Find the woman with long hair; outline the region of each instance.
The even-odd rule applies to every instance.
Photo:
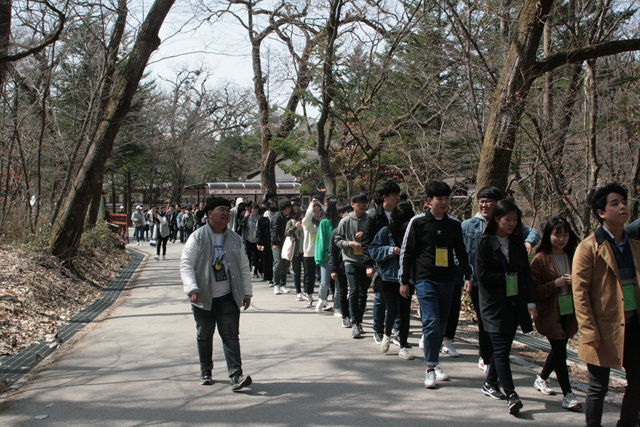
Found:
[[[293,274],[294,285],[296,290],[296,299],[301,302],[302,299],[302,290],[301,286],[302,276],[303,252],[302,246],[304,239],[304,234],[302,224],[303,211],[299,209],[297,210],[292,210],[291,215],[285,229],[285,236],[290,238],[293,240],[294,248],[294,254],[291,263]]]
[[[577,331],[577,322],[574,309],[571,285],[571,266],[575,250],[578,244],[578,238],[565,218],[557,216],[550,219],[545,226],[541,242],[536,254],[531,263],[531,267],[538,314],[535,324],[538,332],[547,337],[551,346],[551,350],[540,374],[534,382],[534,387],[544,394],[555,394],[548,381],[550,373],[555,371],[564,396],[562,403],[563,408],[573,410],[581,409],[581,405],[576,398],[571,388],[566,360],[567,355],[566,350],[568,341]]]
[[[340,217],[337,209],[338,199],[333,196],[327,199],[327,206],[322,219],[318,226],[318,234],[314,244],[314,264],[320,266],[321,277],[320,280],[320,286],[318,294],[319,301],[316,307],[316,311],[329,311],[332,309],[325,303],[328,297],[329,287],[331,276],[330,267],[328,262],[331,239],[331,234],[340,222]],[[336,284],[338,298],[336,298],[334,292],[334,299],[335,309],[339,311],[339,284]]]
[[[488,223],[485,231],[477,246],[476,265],[475,270],[479,280],[479,291],[480,307],[485,329],[489,336],[493,345],[494,351],[482,390],[484,394],[496,399],[507,399],[509,413],[517,414],[523,406],[515,389],[509,359],[509,354],[518,324],[524,333],[532,331],[533,327],[530,315],[537,318],[531,272],[527,253],[522,236],[522,213],[512,200],[503,199],[496,204],[493,219]],[[498,382],[503,386],[505,393],[500,392]]]

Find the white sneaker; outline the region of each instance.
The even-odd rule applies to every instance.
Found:
[[[136,243],[137,246],[140,246],[141,244],[138,240]]]
[[[166,260],[166,256],[164,255],[163,254],[161,259],[163,260]]]
[[[387,353],[389,349],[391,340],[390,336],[384,335],[381,342],[380,347],[381,352],[383,353]]]
[[[159,260],[159,256],[157,255],[153,257],[155,258],[154,259],[157,261]]]
[[[420,349],[424,349],[424,335],[422,335],[420,340],[419,343],[419,347]]]
[[[544,380],[539,376],[537,374],[536,379],[534,382],[534,387],[542,393],[546,395],[551,395],[555,394],[553,389],[551,388],[549,380]]]
[[[319,299],[317,303],[315,308],[316,312],[320,313],[322,310],[326,302],[324,301],[326,300]]]
[[[335,310],[337,311],[334,311],[334,317],[337,317],[342,318],[342,314],[339,310]]]
[[[413,360],[414,358],[414,356],[410,353],[408,349],[406,348],[401,347],[399,351],[398,356],[404,359],[405,360]]]
[[[288,294],[290,292],[287,288],[286,286],[282,286],[281,289],[281,293],[286,294]]]
[[[303,294],[300,293],[296,294],[296,300],[298,301],[302,301],[303,299],[302,295]]]
[[[307,296],[305,307],[310,308],[314,305],[313,304],[314,300],[313,300],[312,296]]]
[[[485,365],[485,363],[482,357],[480,357],[478,363],[478,368],[482,370],[486,373],[488,370],[488,365]]]
[[[436,387],[436,375],[435,371],[428,371],[427,369],[424,382],[424,386],[427,388],[432,389]]]
[[[436,379],[439,381],[449,381],[450,379],[450,377],[438,366],[435,367],[435,371]]]
[[[302,293],[301,296],[303,300],[308,301],[310,300],[310,298],[307,293]]]
[[[279,286],[274,286],[274,294],[276,295],[280,295],[281,293],[281,287]]]
[[[325,301],[322,308],[322,311],[326,312],[330,312],[333,311],[333,307],[330,305]]]
[[[444,339],[442,345],[441,349],[441,353],[442,353],[449,356],[450,357],[455,358],[459,357],[459,353],[458,352],[453,346],[452,342],[448,339]]]
[[[565,409],[574,410],[576,410],[582,408],[582,404],[578,401],[574,393],[571,392],[564,396],[561,406]]]

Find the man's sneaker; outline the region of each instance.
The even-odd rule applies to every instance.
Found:
[[[155,255],[157,256],[154,256],[154,258],[157,262],[160,258],[159,255]]]
[[[424,335],[422,335],[420,340],[419,343],[419,347],[420,349],[424,349]]]
[[[450,377],[438,366],[435,367],[435,372],[437,380],[440,381],[449,381],[450,379]]]
[[[329,312],[333,311],[333,307],[330,305],[325,301],[323,305],[321,310],[325,312]]]
[[[252,380],[250,376],[236,375],[230,379],[231,387],[232,387],[232,391],[238,391],[245,387],[247,387],[252,384]]]
[[[166,256],[164,255],[163,254],[161,259],[163,260],[166,260]]]
[[[405,360],[412,360],[415,358],[414,357],[409,351],[407,348],[401,347],[399,351],[398,356]]]
[[[274,286],[274,293],[275,295],[279,295],[281,294],[281,290],[280,286]]]
[[[510,414],[516,414],[522,409],[523,405],[519,398],[518,394],[516,392],[512,392],[507,398],[508,409]]]
[[[551,388],[549,380],[543,380],[540,376],[536,376],[536,379],[534,383],[534,388],[535,388],[542,393],[546,395],[551,395],[555,394],[553,389]]]
[[[374,331],[373,338],[375,343],[377,344],[381,344],[384,336],[382,332]]]
[[[357,324],[358,329],[361,335],[364,334],[364,330],[362,324]]]
[[[345,328],[351,328],[352,326],[350,319],[346,317],[343,317],[342,320],[342,327]]]
[[[486,395],[492,398],[500,400],[504,400],[506,396],[502,393],[497,383],[492,383],[485,381],[482,387],[482,392]]]
[[[427,388],[432,389],[436,387],[436,372],[432,370],[427,370],[426,373],[425,377],[424,386]]]
[[[391,338],[388,336],[384,335],[381,342],[380,347],[381,352],[386,353],[388,352],[390,346]]]
[[[565,409],[572,410],[578,410],[582,408],[582,404],[578,401],[574,393],[571,392],[564,396],[561,406]]]
[[[308,301],[310,300],[310,298],[308,294],[306,293],[302,293],[301,296],[303,300]]]
[[[280,290],[282,294],[288,294],[290,292],[286,286],[281,286]]]
[[[208,371],[203,371],[201,372],[200,381],[202,385],[209,385],[213,384],[212,375],[210,370]]]
[[[298,301],[302,301],[303,299],[302,295],[303,294],[300,293],[296,294],[296,300]]]
[[[340,310],[338,309],[337,308],[335,312],[334,310],[334,317],[338,317],[342,318],[342,314]]]
[[[361,337],[361,333],[359,329],[357,324],[353,324],[352,327],[352,337],[355,338],[359,338]]]
[[[441,351],[442,353],[447,355],[450,357],[455,358],[459,357],[459,355],[458,351],[454,348],[452,343],[450,340],[444,339],[442,344]]]
[[[321,312],[323,307],[325,303],[325,301],[321,299],[319,299],[317,303],[315,309],[317,313]]]
[[[314,300],[313,300],[312,296],[308,296],[306,301],[305,307],[309,308],[313,307]]]
[[[136,245],[139,246],[142,244],[138,241],[137,243],[136,241]]]
[[[268,283],[268,287],[274,287],[274,285],[273,281],[269,281]]]

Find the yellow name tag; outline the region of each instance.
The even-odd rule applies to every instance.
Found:
[[[356,248],[354,248],[354,255],[362,255],[363,253],[362,248],[360,247]]]
[[[448,253],[448,248],[436,248],[436,258],[435,263],[437,267],[447,267],[449,266],[448,261],[449,260]]]
[[[313,244],[317,243],[316,242],[317,237],[317,233],[313,233],[312,238]]]
[[[257,233],[255,230],[253,233],[253,238],[256,238],[257,237]]]

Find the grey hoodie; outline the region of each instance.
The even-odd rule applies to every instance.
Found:
[[[353,248],[349,247],[349,241],[355,241],[362,242],[362,237],[356,239],[356,233],[363,231],[367,216],[366,214],[359,218],[352,212],[341,220],[336,230],[335,239],[335,244],[342,250],[342,254],[345,264],[350,264],[364,267],[363,256],[361,250],[359,255],[356,255]]]

